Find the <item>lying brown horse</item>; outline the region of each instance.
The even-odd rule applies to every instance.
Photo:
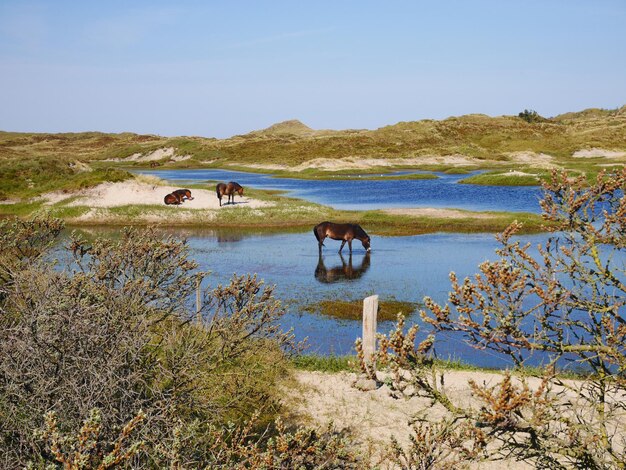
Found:
[[[191,200],[195,199],[191,196],[191,191],[188,189],[177,189],[179,190],[175,190],[172,194],[178,196],[182,202],[186,200]]]
[[[191,191],[187,189],[179,189],[165,196],[164,201],[166,205],[179,205],[186,200],[191,200],[195,199],[191,195]]]
[[[229,182],[228,184],[224,183],[218,183],[216,186],[216,191],[220,206],[222,205],[221,200],[222,200],[222,196],[227,195],[228,197],[228,203],[230,203],[232,198],[232,204],[234,204],[234,197],[236,193],[243,197],[244,189],[242,186],[235,182]]]
[[[323,222],[313,227],[313,232],[318,242],[320,254],[321,253],[324,240],[328,237],[334,240],[343,240],[339,251],[340,254],[346,242],[348,242],[350,254],[352,251],[352,240],[356,239],[360,240],[363,246],[368,252],[371,250],[370,245],[370,238],[364,230],[357,224],[338,224],[330,222]]]

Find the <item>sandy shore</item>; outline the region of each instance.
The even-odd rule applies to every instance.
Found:
[[[287,391],[286,396],[296,415],[314,425],[323,426],[332,421],[338,429],[347,429],[353,436],[363,451],[376,458],[389,443],[392,435],[404,446],[408,445],[411,429],[408,422],[416,417],[422,417],[434,423],[446,415],[445,409],[441,405],[430,406],[430,399],[416,396],[400,400],[391,396],[389,388],[385,385],[373,391],[363,392],[351,387],[357,376],[349,372],[329,373],[299,371],[296,376],[297,386]],[[502,380],[502,375],[498,373],[467,371],[451,371],[446,374],[446,385],[448,393],[458,403],[473,403],[468,382],[471,379],[478,383],[495,384]],[[502,467],[503,462],[474,464],[469,468],[488,469],[498,469]],[[510,470],[535,468],[527,464],[507,460],[506,466]],[[531,385],[538,386],[539,379],[530,379]],[[382,463],[381,468],[391,468]]]
[[[55,204],[71,198],[77,198],[68,202],[66,206],[86,206],[94,208],[107,208],[131,205],[161,205],[172,210],[191,209],[227,209],[241,207],[257,208],[271,206],[271,203],[247,197],[235,195],[235,204],[225,204],[228,198],[221,199],[224,205],[220,208],[218,198],[213,190],[192,190],[193,200],[186,201],[178,206],[165,206],[164,197],[180,187],[159,184],[133,180],[114,183],[103,183],[97,186],[78,192],[56,192],[44,194],[42,198],[46,200],[46,204]]]

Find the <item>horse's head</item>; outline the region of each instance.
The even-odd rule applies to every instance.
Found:
[[[244,188],[240,186],[236,189],[237,193],[241,196],[243,196],[244,192]]]
[[[192,200],[194,199],[191,195],[191,191],[189,190],[185,190],[185,194],[188,200]]]
[[[369,252],[371,251],[371,245],[370,241],[371,241],[369,236],[364,237],[366,238],[361,239],[362,244],[366,251]]]

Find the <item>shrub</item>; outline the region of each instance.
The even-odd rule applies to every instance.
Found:
[[[405,331],[403,319],[389,335],[380,337],[379,363],[389,363],[394,374],[393,388],[400,391],[410,384],[444,407],[456,422],[471,429],[470,438],[456,448],[468,458],[494,459],[513,458],[535,464],[541,468],[625,468],[626,458],[624,424],[623,420],[626,362],[626,272],[624,266],[626,243],[626,173],[626,169],[611,175],[600,174],[594,184],[587,186],[584,178],[570,179],[567,174],[554,172],[550,181],[544,184],[545,195],[541,205],[551,235],[535,256],[513,236],[520,226],[515,222],[500,237],[499,261],[481,263],[479,275],[460,281],[451,273],[452,287],[448,304],[440,305],[429,298],[425,299],[426,309],[421,312],[423,320],[434,328],[433,334],[416,346],[417,325]],[[474,409],[454,400],[447,392],[443,373],[437,369],[431,353],[435,339],[439,333],[461,335],[476,348],[489,350],[507,357],[522,368],[533,355],[542,354],[547,362],[542,382],[532,387],[524,377],[514,379],[509,375],[493,387],[470,383],[474,396],[482,406]],[[588,372],[581,380],[564,380],[555,371],[564,364],[573,361]],[[421,456],[419,445],[415,442],[410,452]]]
[[[536,112],[537,111],[531,110],[526,109],[520,113],[519,112],[518,117],[524,120],[529,123],[536,123],[543,122],[547,121],[547,120]]]
[[[253,276],[235,276],[230,283],[205,293],[205,304],[198,317],[189,300],[197,282],[196,263],[188,259],[187,243],[171,237],[161,238],[154,231],[125,229],[118,240],[97,239],[90,245],[74,235],[67,246],[75,261],[62,270],[47,264],[41,254],[57,232],[55,224],[43,225],[49,229],[37,234],[38,222],[32,222],[32,231],[15,229],[20,236],[2,236],[2,253],[19,238],[19,246],[34,246],[32,256],[25,250],[16,250],[20,269],[12,273],[0,315],[0,453],[5,467],[23,466],[37,455],[44,462],[59,462],[44,439],[35,437],[35,430],[43,427],[44,414],[55,412],[55,425],[66,435],[81,436],[85,418],[96,408],[101,416],[97,429],[103,452],[112,452],[120,431],[141,412],[146,414],[135,436],[145,444],[130,457],[132,468],[161,467],[168,459],[166,450],[173,447],[178,429],[194,429],[180,453],[181,465],[201,464],[208,460],[211,430],[228,422],[244,423],[257,413],[259,427],[272,420],[278,408],[277,378],[287,373],[284,349],[293,346],[291,334],[282,332],[277,323],[285,311],[269,289]]]

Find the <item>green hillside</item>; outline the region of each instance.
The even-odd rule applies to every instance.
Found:
[[[540,178],[550,167],[563,167],[593,175],[602,167],[624,164],[626,148],[626,106],[613,110],[592,109],[569,113],[531,123],[517,116],[492,117],[474,114],[440,120],[401,122],[374,130],[314,130],[296,120],[276,124],[266,129],[224,139],[201,137],[166,137],[128,133],[110,134],[95,132],[55,134],[0,132],[0,198],[29,195],[69,184],[83,186],[94,184],[110,175],[118,179],[125,176],[110,169],[122,167],[237,167],[257,168],[266,165],[273,171],[304,176],[323,176],[326,161],[338,164],[333,170],[347,170],[367,158],[358,168],[366,171],[405,167],[444,170],[454,168],[504,170],[516,169],[530,172]],[[577,151],[604,148],[608,156],[594,155],[582,158],[572,158]],[[461,163],[449,163],[442,157],[455,156]],[[168,151],[158,154],[151,154],[159,149]],[[353,164],[342,167],[344,162]]]

